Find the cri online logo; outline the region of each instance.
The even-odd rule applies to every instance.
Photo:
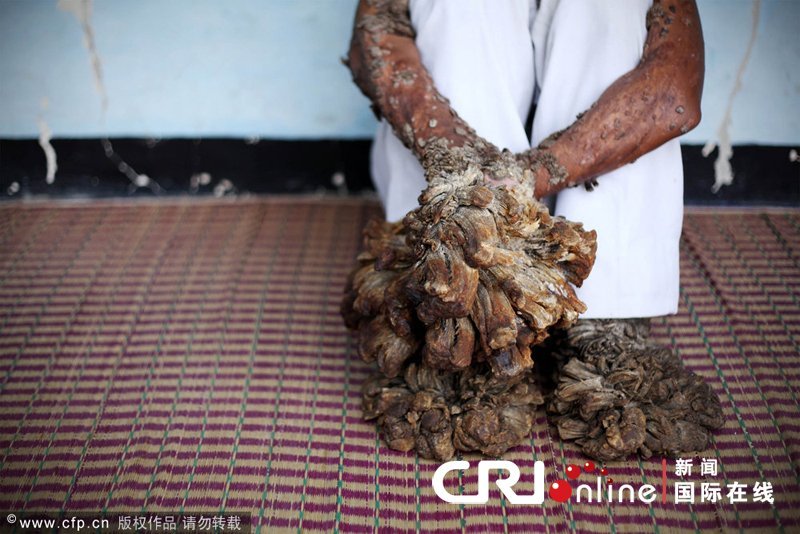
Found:
[[[506,498],[512,504],[543,504],[545,493],[544,487],[545,483],[544,462],[535,461],[533,470],[534,492],[529,495],[518,495],[512,487],[520,480],[520,470],[514,462],[502,460],[485,460],[478,463],[478,493],[474,495],[453,495],[444,488],[444,478],[450,471],[468,470],[471,464],[467,461],[452,461],[442,464],[435,472],[432,482],[434,490],[439,497],[446,502],[457,504],[482,504],[488,502],[490,482],[489,478],[491,470],[505,470],[509,475],[504,479],[498,475],[494,482]],[[605,479],[606,491],[604,496],[601,486],[601,477],[607,476],[607,470],[603,467],[598,473],[595,492],[589,484],[581,484],[577,489],[577,502],[581,502],[582,496],[589,502],[602,502],[605,497],[608,502],[614,502],[613,481],[609,476]],[[638,493],[639,501],[650,503],[657,499],[656,488],[649,484],[642,484],[636,493],[630,484],[622,484],[616,494],[618,503],[624,500],[634,501],[634,495]],[[548,494],[550,498],[558,502],[565,502],[572,497],[573,489],[568,480],[560,479],[550,484]],[[566,477],[571,480],[576,480],[581,474],[581,467],[571,464],[566,469]],[[595,464],[588,460],[583,466],[583,471],[590,473],[595,472]],[[666,487],[663,487],[663,497],[666,498]]]

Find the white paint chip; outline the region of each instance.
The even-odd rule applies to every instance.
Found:
[[[153,192],[158,193],[162,190],[159,184],[147,175],[139,173],[123,160],[115,151],[111,142],[107,137],[101,140],[106,157],[117,165],[117,169],[131,181],[132,186],[136,188],[143,187],[149,187]]]
[[[70,13],[77,19],[83,31],[84,45],[89,54],[95,88],[100,96],[101,102],[101,109],[104,120],[108,105],[108,99],[102,73],[102,64],[96,47],[93,28],[91,19],[92,15],[93,0],[58,0],[57,6],[60,10]],[[117,165],[118,170],[128,178],[134,188],[147,187],[158,194],[162,189],[158,183],[145,174],[139,174],[118,155],[114,150],[110,140],[106,138],[101,140],[106,156]],[[40,121],[40,143],[48,156],[48,183],[52,183],[50,176],[50,157],[43,141],[49,146],[49,137],[45,135],[42,129],[43,121]],[[147,146],[151,148],[159,142],[154,138],[147,141]],[[50,146],[53,157],[53,165],[55,165],[55,153]],[[49,128],[46,133],[49,135]]]
[[[733,150],[730,138],[730,129],[733,103],[735,98],[742,86],[744,74],[756,41],[759,20],[761,0],[753,0],[751,33],[746,49],[739,66],[731,92],[729,96],[725,113],[717,131],[717,140],[709,140],[702,150],[702,155],[707,158],[718,145],[719,149],[714,165],[715,173],[715,182],[712,187],[712,192],[717,193],[722,186],[731,184],[734,178],[733,171],[730,161],[733,155]]]
[[[46,183],[51,185],[54,181],[56,172],[58,167],[57,164],[57,156],[55,150],[50,142],[52,138],[52,132],[46,122],[41,118],[38,119],[39,136],[38,141],[45,154],[46,162]]]
[[[233,183],[227,179],[223,179],[214,187],[213,191],[213,195],[218,198],[225,196],[229,192],[233,190]]]
[[[84,39],[84,45],[89,53],[95,88],[100,96],[102,111],[104,115],[108,107],[108,101],[107,94],[102,75],[102,65],[95,45],[94,32],[91,20],[93,3],[92,5],[92,0],[58,0],[57,7],[61,10],[72,14],[80,24],[83,31]]]
[[[208,185],[211,181],[212,177],[210,173],[206,172],[194,173],[190,178],[190,189],[195,192],[202,186]]]

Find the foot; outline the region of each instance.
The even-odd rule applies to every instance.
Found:
[[[719,399],[708,384],[701,378],[683,367],[679,357],[671,350],[648,341],[649,319],[630,320],[581,320],[552,343],[557,369],[557,384],[547,408],[551,421],[555,424],[562,439],[575,441],[587,456],[604,461],[615,460],[635,452],[646,458],[655,454],[674,456],[687,452],[703,450],[707,447],[711,430],[720,428],[724,421]]]
[[[459,372],[438,371],[412,362],[402,375],[390,379],[379,373],[367,380],[362,389],[364,418],[368,420],[376,419],[389,448],[404,451],[415,449],[423,457],[443,461],[451,459],[456,451],[479,451],[488,456],[500,456],[508,449],[521,443],[531,432],[536,408],[544,402],[540,389],[531,372],[526,372],[511,379],[497,380],[487,365],[475,366]]]

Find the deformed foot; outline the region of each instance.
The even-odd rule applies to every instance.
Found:
[[[478,451],[490,456],[501,456],[506,450],[521,443],[531,433],[536,407],[543,404],[543,398],[538,385],[529,371],[511,379],[496,379],[487,365],[473,366],[461,372],[438,371],[412,362],[401,376],[390,379],[379,373],[367,380],[362,389],[364,418],[368,420],[376,419],[390,448],[403,451],[415,450],[423,457],[444,461],[450,459],[457,451]]]
[[[701,378],[683,367],[679,357],[672,350],[648,342],[649,320],[582,320],[553,342],[553,354],[557,359],[557,385],[548,405],[548,412],[562,439],[576,441],[587,456],[604,461],[615,460],[636,451],[646,458],[655,454],[674,456],[684,452],[702,450],[707,447],[711,430],[720,428],[724,421],[719,400],[709,385]]]

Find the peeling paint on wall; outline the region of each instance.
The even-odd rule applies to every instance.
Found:
[[[38,121],[38,125],[40,133],[39,138],[39,144],[42,148],[44,152],[46,160],[46,181],[48,184],[52,184],[55,178],[55,174],[57,170],[57,155],[51,143],[52,136],[52,132],[44,120],[40,118]]]
[[[194,193],[198,191],[200,187],[210,184],[212,177],[210,173],[206,172],[194,173],[190,178],[190,191]]]
[[[235,194],[235,188],[233,184],[230,180],[226,179],[222,179],[213,189],[213,195],[218,198],[225,196],[229,193]]]
[[[89,54],[95,88],[100,97],[102,117],[104,123],[109,101],[102,73],[102,64],[95,44],[94,31],[91,20],[93,0],[58,0],[57,8],[73,14],[81,26],[84,37],[84,45]],[[157,194],[162,191],[161,186],[147,175],[138,173],[115,152],[110,139],[104,137],[101,141],[106,156],[117,165],[117,169],[131,181],[131,191],[145,187],[149,188]]]
[[[718,128],[716,141],[711,139],[706,143],[702,150],[703,157],[708,157],[718,146],[718,153],[714,164],[715,174],[715,182],[712,187],[712,191],[716,194],[723,185],[730,185],[733,181],[734,176],[730,161],[733,155],[733,150],[730,135],[731,120],[734,100],[737,94],[741,89],[745,71],[753,50],[756,40],[759,20],[761,0],[753,0],[751,32],[749,40],[735,77],[733,86],[730,93],[724,115]]]
[[[46,183],[53,184],[57,170],[57,155],[54,148],[51,143],[52,135],[52,131],[41,115],[37,120],[39,132],[38,142],[44,152],[46,160]],[[43,98],[41,102],[42,111],[46,110],[48,106],[48,102],[47,98]]]
[[[147,175],[138,173],[115,152],[109,139],[102,139],[101,141],[106,157],[112,161],[117,165],[117,169],[131,181],[131,186],[132,190],[142,187],[148,187],[156,194],[162,191],[161,186]]]
[[[91,21],[92,9],[92,0],[58,0],[57,7],[63,11],[73,14],[81,26],[83,31],[84,39],[84,45],[89,53],[95,87],[101,99],[101,106],[104,116],[108,106],[108,98],[102,75],[102,65],[95,45],[94,32]]]

